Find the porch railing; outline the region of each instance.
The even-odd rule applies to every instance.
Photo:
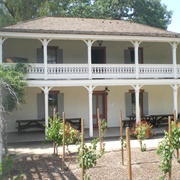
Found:
[[[161,65],[147,64],[139,64],[139,78],[173,78],[175,77],[174,70],[174,66],[170,64]]]
[[[92,64],[91,67],[91,72],[89,72],[89,68],[88,64],[48,64],[47,67],[47,75],[45,74],[46,72],[44,65],[45,64],[29,64],[28,68],[28,72],[26,78],[29,79],[45,79],[46,76],[48,80],[49,79],[87,79],[92,76],[92,79],[100,79],[104,78],[117,79],[140,78],[140,79],[149,78],[176,78],[174,77],[180,78],[180,65],[177,65],[175,70],[173,65],[171,64],[140,64],[139,63],[138,68],[133,64]],[[136,73],[136,68],[138,71],[138,73]],[[3,64],[7,66],[9,64]]]
[[[86,64],[48,64],[47,67],[47,79],[87,79],[88,77],[88,65]],[[44,64],[31,64],[28,68],[27,79],[44,79],[45,75]]]

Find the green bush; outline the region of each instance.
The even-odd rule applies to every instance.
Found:
[[[54,119],[54,122],[52,118],[49,118],[49,127],[46,127],[46,136],[47,140],[53,141],[57,145],[59,146],[63,144],[63,123],[61,119],[56,116],[55,121]],[[75,142],[78,136],[79,132],[79,131],[73,128],[70,123],[65,123],[65,143],[66,145],[71,144]]]

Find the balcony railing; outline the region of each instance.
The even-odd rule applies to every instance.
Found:
[[[137,78],[142,79],[147,78],[151,79],[164,78],[180,78],[180,65],[176,65],[176,70],[172,64],[139,64],[137,68],[134,64],[92,64],[90,68],[89,68],[88,64],[48,64],[46,69],[44,65],[45,64],[29,64],[28,68],[28,72],[26,78],[29,79],[56,79],[54,80],[61,79],[90,79],[88,78],[97,79],[107,78],[112,79],[120,79]],[[91,69],[90,73],[89,74],[89,69]],[[138,71],[137,73],[135,72]]]
[[[47,79],[88,79],[88,65],[86,64],[48,64],[47,67]],[[31,64],[28,68],[27,80],[28,79],[44,79],[45,75],[45,71],[44,64]]]

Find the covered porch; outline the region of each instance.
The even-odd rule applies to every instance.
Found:
[[[19,133],[17,132],[11,132],[7,133],[7,142],[8,144],[19,143],[26,143],[41,142],[45,142],[45,135],[44,131],[28,131],[26,132]],[[119,140],[120,134],[120,128],[118,127],[110,127],[112,128],[108,128],[105,137],[105,139],[113,140],[114,139]],[[155,132],[156,134],[151,138],[157,138],[155,137],[163,136],[164,134],[164,130],[168,129],[167,128],[167,124],[164,124],[158,127],[154,127],[153,129]],[[94,128],[94,133],[93,137],[89,137],[89,129],[85,129],[85,141],[90,140],[98,137],[98,129],[96,128]],[[125,127],[123,127],[123,136],[125,139]],[[132,138],[134,138],[133,135]]]

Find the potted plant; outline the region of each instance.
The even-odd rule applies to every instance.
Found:
[[[141,120],[143,121],[140,121],[134,124],[133,125],[131,129],[131,133],[138,139],[140,143],[140,147],[142,152],[145,151],[146,151],[146,146],[147,145],[143,144],[143,140],[144,140],[155,134],[152,128],[153,128],[153,125],[152,125],[145,120]]]

